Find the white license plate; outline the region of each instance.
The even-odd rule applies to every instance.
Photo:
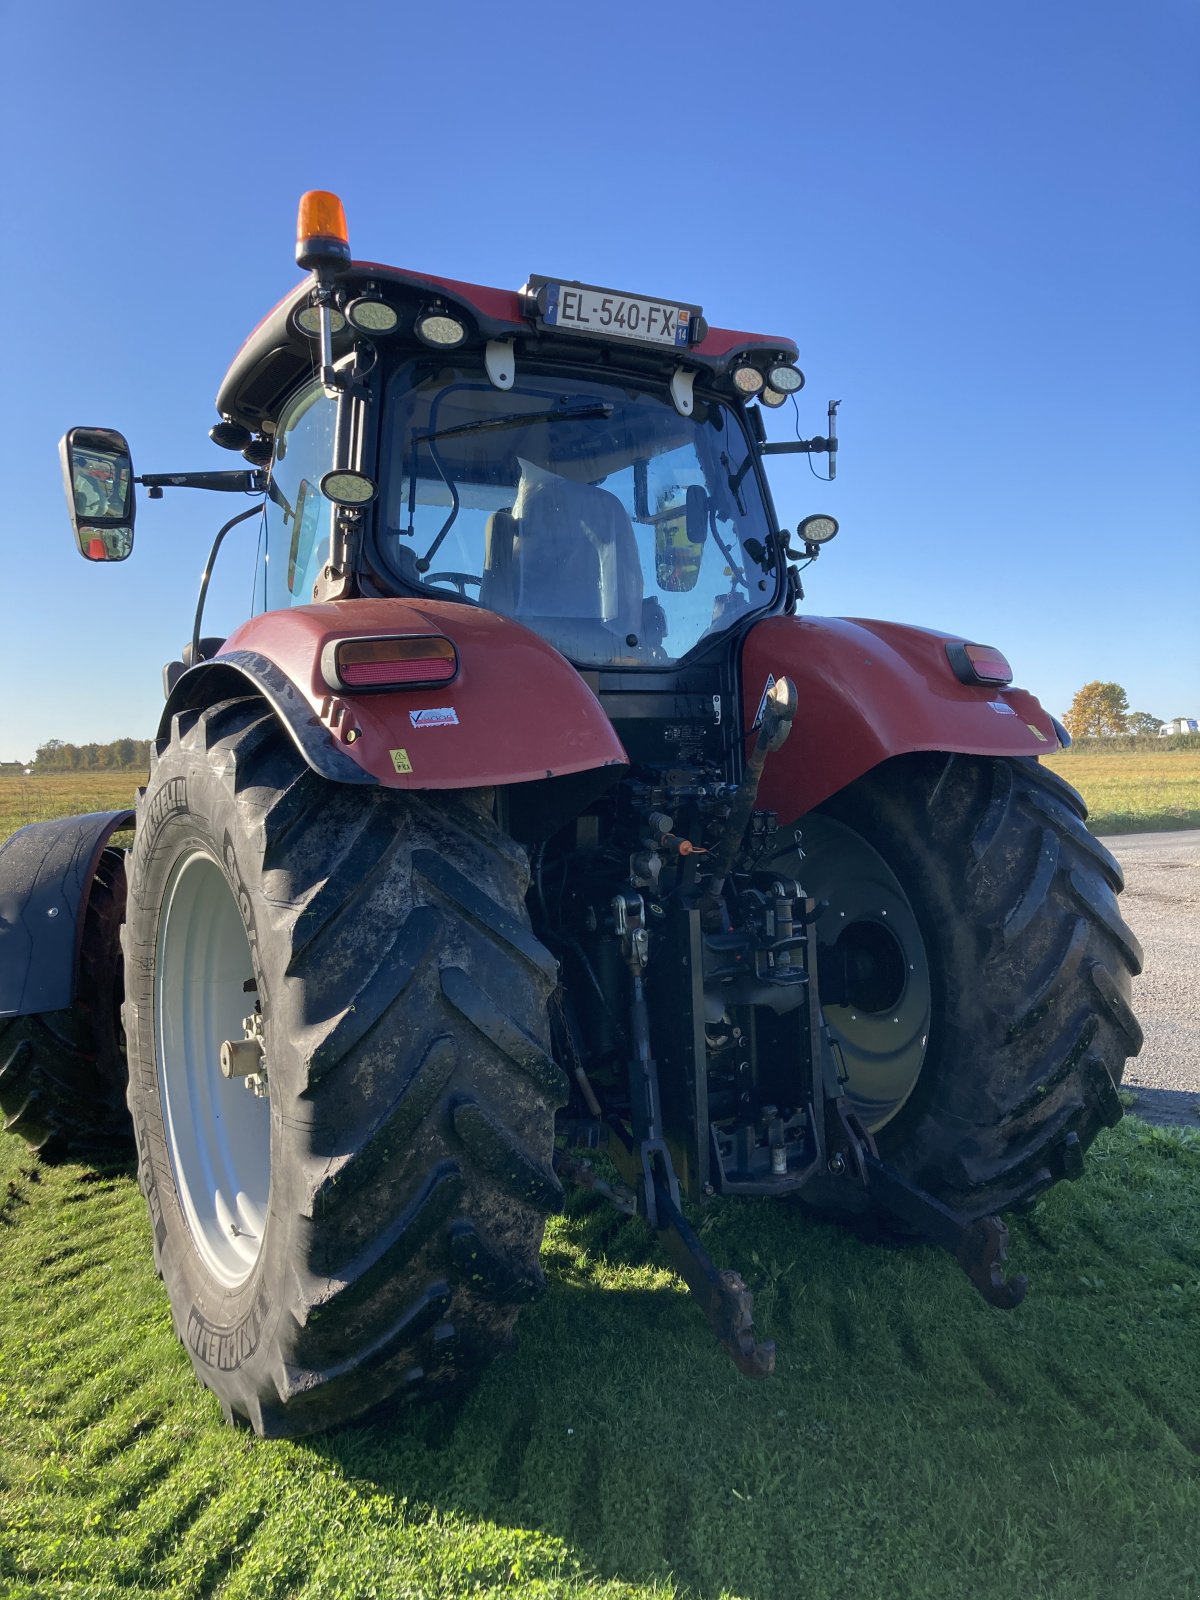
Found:
[[[698,308],[581,285],[549,281],[544,283],[539,299],[540,321],[549,327],[669,347],[685,347],[689,343],[691,320]]]

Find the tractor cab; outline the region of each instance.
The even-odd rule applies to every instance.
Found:
[[[780,539],[761,462],[765,433],[751,398],[778,405],[804,384],[791,342],[710,328],[698,307],[535,277],[512,293],[349,261],[339,206],[322,219],[314,209],[301,214],[298,260],[314,274],[262,322],[241,350],[220,390],[214,440],[272,468],[255,588],[256,612],[350,596],[414,596],[462,601],[523,622],[583,669],[673,666],[742,619],[783,608],[788,593]],[[805,448],[836,450],[832,439],[794,442]]]

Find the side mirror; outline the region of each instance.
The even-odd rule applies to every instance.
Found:
[[[77,427],[66,432],[59,446],[65,488],[73,531],[81,554],[92,561],[119,561],[128,558],[133,548],[135,506],[133,469],[128,445],[122,434],[110,429]]]

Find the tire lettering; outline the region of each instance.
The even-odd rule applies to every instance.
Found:
[[[187,810],[188,806],[185,777],[180,776],[169,780],[157,790],[138,825],[134,854],[133,870],[130,874],[130,884],[137,883],[152,845],[151,840],[168,817]]]
[[[187,1344],[197,1359],[218,1370],[231,1371],[242,1365],[256,1350],[271,1308],[270,1299],[261,1285],[247,1316],[233,1329],[222,1329],[213,1324],[194,1306],[190,1310],[187,1331]]]

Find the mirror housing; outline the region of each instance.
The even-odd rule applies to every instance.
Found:
[[[59,450],[71,523],[78,548],[85,559],[104,562],[124,560],[133,552],[135,509],[134,478],[128,443],[118,431],[101,428],[78,427],[70,429],[60,441]]]

